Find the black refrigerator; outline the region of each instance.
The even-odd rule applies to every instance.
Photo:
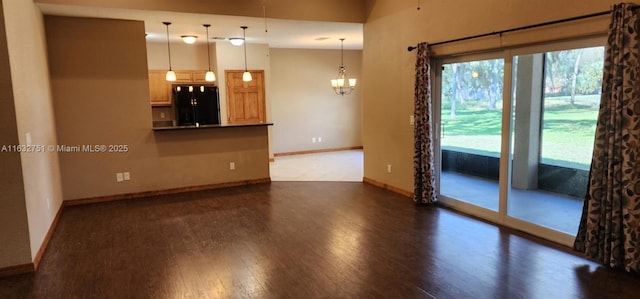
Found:
[[[219,98],[218,87],[211,85],[173,85],[173,96],[175,107],[177,125],[182,126],[192,126],[220,124]]]

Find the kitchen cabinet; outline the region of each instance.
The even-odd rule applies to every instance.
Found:
[[[171,86],[170,82],[166,81],[166,70],[149,70],[149,88],[150,102],[152,106],[168,106],[172,104]]]
[[[211,82],[206,82],[205,79],[206,70],[176,70],[176,82],[170,82],[166,81],[166,74],[167,70],[149,70],[149,86],[150,102],[152,106],[172,106],[172,84],[196,84],[213,83]]]
[[[192,71],[184,70],[180,70],[182,71],[175,71],[176,75],[176,83],[189,83],[193,82],[193,80]]]
[[[199,71],[193,71],[192,74],[193,82],[197,83],[201,83],[205,84],[209,83],[209,84],[214,82],[208,82],[205,80],[206,70],[201,70]]]

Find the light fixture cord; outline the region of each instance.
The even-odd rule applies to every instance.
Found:
[[[208,63],[208,70],[211,71],[210,58],[210,54],[209,37],[209,32],[208,30],[209,26],[205,26],[206,30],[207,38],[207,45]]]
[[[268,34],[267,19],[266,4],[263,4],[263,15],[265,31],[265,36],[267,32]]]
[[[247,72],[247,60],[246,43],[246,28],[243,28],[244,47],[244,51],[245,65],[245,72]]]
[[[341,67],[344,67],[344,45],[343,47],[344,42],[344,38],[342,38],[341,41]]]
[[[269,43],[268,36],[268,31],[267,14],[266,1],[264,1],[263,4],[263,9],[264,27],[264,32],[265,42],[268,46]],[[271,55],[268,52],[267,56]]]
[[[169,61],[169,68],[170,72],[172,70],[171,61],[170,40],[169,42],[169,27],[170,23],[165,23],[166,27],[167,39],[168,55]]]

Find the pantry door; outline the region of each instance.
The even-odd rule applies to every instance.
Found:
[[[264,71],[260,70],[251,70],[252,80],[247,82],[243,81],[242,77],[244,71],[240,70],[225,70],[227,97],[228,117],[227,124],[251,124],[264,123],[266,119],[264,77]]]

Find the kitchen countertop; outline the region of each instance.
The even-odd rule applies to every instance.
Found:
[[[217,124],[213,125],[187,126],[154,126],[153,129],[155,131],[166,131],[183,130],[206,129],[212,129],[235,128],[247,127],[266,126],[272,126],[272,123],[259,123],[255,124],[243,124],[223,125]]]

